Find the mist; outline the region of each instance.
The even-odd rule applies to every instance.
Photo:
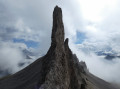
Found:
[[[0,53],[0,69],[2,70],[6,70],[10,73],[12,74],[15,73],[15,72],[20,70],[19,66],[18,65],[20,62],[24,60],[24,57],[21,51],[17,46],[20,45],[22,46],[22,44],[18,44],[14,45],[16,44],[13,45],[13,44],[9,42],[5,42],[5,43],[0,44],[0,50],[1,48]]]
[[[89,71],[89,72],[95,75],[100,78],[109,82],[112,83],[120,84],[120,79],[119,81],[120,75],[120,70],[119,72],[120,64],[120,59],[118,58],[112,59],[114,60],[109,60],[105,59],[105,56],[99,56],[93,52],[91,51],[88,52],[84,51],[76,46],[77,45],[73,45],[69,43],[70,47],[72,51],[72,52],[76,54],[80,62],[81,61],[85,61],[86,65],[87,63],[87,67]]]

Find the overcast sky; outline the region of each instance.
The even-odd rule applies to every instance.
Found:
[[[35,50],[43,54],[45,54],[49,48],[51,39],[50,39],[52,27],[52,13],[55,6],[57,5],[61,7],[63,11],[63,18],[65,30],[65,37],[68,37],[70,40],[69,44],[73,52],[77,54],[79,60],[84,60],[87,64],[90,71],[94,74],[106,80],[111,81],[119,81],[120,75],[119,69],[120,67],[120,59],[116,59],[111,62],[105,61],[103,57],[98,56],[93,52],[97,52],[101,51],[115,53],[120,54],[120,20],[120,0],[63,0],[51,0],[53,1],[47,0],[0,0],[0,55],[0,67],[3,69],[7,69],[9,68],[14,72],[18,71],[17,64],[21,61],[23,60],[23,56],[21,52],[21,49]],[[113,75],[116,74],[116,76]]]

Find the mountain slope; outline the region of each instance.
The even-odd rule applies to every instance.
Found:
[[[53,13],[53,24],[51,40],[51,45],[46,55],[38,59],[30,65],[24,69],[15,74],[8,77],[0,80],[0,89],[117,89],[108,83],[100,79],[89,73],[89,71],[88,71],[85,63],[83,62],[79,62],[78,59],[75,54],[73,54],[68,45],[68,41],[70,40],[66,39],[64,42],[64,27],[62,19],[62,9],[57,6],[56,6]]]

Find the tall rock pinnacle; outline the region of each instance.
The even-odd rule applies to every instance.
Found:
[[[60,8],[57,6],[56,6],[53,12],[53,21],[52,34],[52,45],[57,45],[55,44],[63,45],[64,43],[64,27],[62,19],[62,12],[61,8]]]
[[[0,79],[0,89],[119,89],[112,86],[108,83],[100,79],[88,72],[86,65],[84,62],[79,62],[77,57],[76,55],[72,53],[71,49],[69,48],[68,41],[69,41],[68,38],[67,38],[64,43],[64,27],[62,19],[62,9],[57,6],[56,6],[53,13],[53,23],[51,41],[51,45],[46,55],[38,59],[34,62],[22,70],[12,75],[5,78]]]

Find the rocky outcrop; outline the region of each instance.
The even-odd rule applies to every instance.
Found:
[[[15,74],[8,77],[0,80],[0,89],[118,89],[116,88],[115,88],[108,83],[98,78],[91,74],[87,71],[87,67],[85,63],[86,62],[79,62],[77,57],[74,53],[73,55],[72,52],[69,47],[68,44],[69,39],[67,38],[64,42],[64,27],[62,19],[62,9],[57,6],[56,6],[53,13],[53,23],[51,41],[51,45],[46,55],[41,58],[38,59],[33,63],[24,69]],[[102,88],[102,84],[106,86]]]

